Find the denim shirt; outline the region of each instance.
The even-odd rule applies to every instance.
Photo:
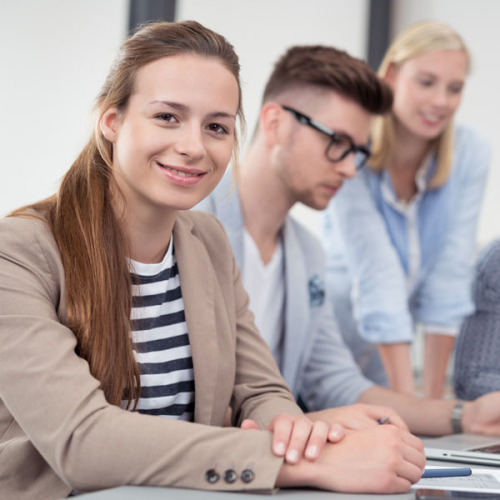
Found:
[[[408,220],[404,213],[389,202],[383,192],[387,187],[394,192],[386,171],[376,172],[368,168],[363,169],[355,178],[347,181],[324,213],[322,239],[327,255],[328,285],[349,294],[359,335],[367,341],[377,343],[407,342],[412,340],[415,323],[431,325],[437,329],[457,331],[464,317],[473,311],[470,289],[475,252],[476,231],[490,160],[490,146],[476,131],[460,125],[455,132],[454,160],[449,178],[443,186],[437,189],[424,189],[416,201],[416,219],[420,256],[418,270],[412,270],[411,286],[407,287],[410,264],[410,252]],[[427,173],[427,182],[435,171],[436,158],[432,158]],[[333,296],[339,294],[334,289]]]

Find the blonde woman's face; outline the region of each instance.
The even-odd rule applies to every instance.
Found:
[[[409,132],[421,138],[432,140],[441,134],[454,115],[461,101],[463,89],[468,71],[468,60],[464,52],[457,50],[445,50],[426,53],[410,58],[399,66],[391,66],[386,79],[393,89],[394,93],[393,113],[396,119],[396,126],[405,128]]]

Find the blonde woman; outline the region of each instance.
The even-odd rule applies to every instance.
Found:
[[[372,156],[368,168],[363,169],[356,178],[346,183],[325,214],[323,240],[328,256],[329,284],[341,330],[366,375],[382,384],[386,375],[390,388],[413,395],[416,390],[410,349],[416,325],[421,325],[425,334],[423,394],[427,397],[442,398],[448,361],[461,322],[473,309],[470,291],[477,225],[489,163],[489,145],[470,127],[454,126],[453,119],[461,101],[470,66],[470,55],[462,39],[453,29],[441,23],[429,21],[415,24],[404,31],[394,40],[381,64],[379,75],[389,83],[394,93],[392,113],[375,119],[371,135]]]

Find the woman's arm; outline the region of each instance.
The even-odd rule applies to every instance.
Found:
[[[39,485],[41,489],[55,483],[61,488],[89,491],[127,484],[182,487],[215,490],[272,489],[283,460],[271,453],[272,434],[265,431],[245,431],[234,428],[230,429],[151,416],[123,410],[107,402],[97,380],[91,376],[87,362],[75,353],[76,337],[61,321],[59,314],[63,309],[64,274],[56,245],[43,222],[16,218],[0,220],[0,436],[3,477],[12,479],[6,485],[0,480],[0,489],[5,492],[14,485]],[[233,483],[223,479],[226,470],[234,470],[237,476]],[[243,481],[245,470],[252,470],[251,482]],[[39,489],[37,497],[51,492]],[[211,482],[215,477],[211,470],[217,471],[218,481]],[[283,401],[288,392],[283,388]],[[10,495],[16,499],[16,490]],[[295,407],[292,400],[288,406]]]
[[[409,355],[409,344],[413,337],[412,319],[408,307],[405,275],[396,250],[391,241],[386,224],[377,207],[367,183],[376,174],[366,171],[346,183],[329,206],[325,215],[327,219],[326,227],[337,227],[341,238],[352,281],[352,296],[354,313],[359,327],[359,333],[365,340],[378,344],[390,382],[392,387],[408,392],[413,391],[413,375]],[[334,249],[342,246],[337,242],[331,241],[335,236],[331,230],[323,234],[323,240],[329,261],[328,272],[333,273],[334,265],[331,261]]]
[[[425,278],[418,292],[415,311],[416,320],[423,323],[426,336],[424,382],[427,396],[439,397],[442,392],[448,362],[457,332],[464,317],[472,312],[473,306],[470,293],[477,240],[476,236],[478,223],[490,161],[490,149],[488,144],[471,129],[460,127],[456,136],[455,160],[449,180],[452,199],[450,210],[450,221],[443,247],[438,256],[434,265],[428,270]]]

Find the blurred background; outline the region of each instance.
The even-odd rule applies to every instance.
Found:
[[[234,45],[241,61],[245,111],[250,137],[258,115],[262,90],[274,62],[291,44],[331,44],[365,60],[376,68],[387,45],[398,31],[419,20],[432,19],[448,23],[463,36],[472,54],[473,65],[457,120],[475,127],[488,137],[493,147],[493,160],[479,230],[479,246],[500,235],[500,153],[499,138],[500,31],[497,26],[500,15],[500,0],[122,0],[0,0],[0,62],[0,216],[25,203],[40,199],[54,192],[60,179],[87,140],[91,130],[91,107],[118,48],[135,24],[154,19],[175,20],[194,19],[226,36]],[[315,232],[319,227],[318,213],[304,207],[296,207],[293,212]]]

